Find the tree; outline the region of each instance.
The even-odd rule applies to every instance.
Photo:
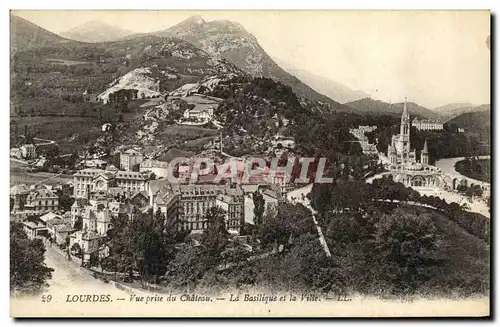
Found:
[[[73,204],[75,200],[68,195],[66,194],[59,194],[59,199],[58,201],[60,209],[64,212],[69,211],[71,211],[71,207]]]
[[[74,254],[76,257],[81,258],[83,254],[83,252],[79,244],[78,243],[74,243],[72,247],[70,248],[70,252]]]
[[[254,215],[254,225],[257,227],[261,225],[264,212],[265,208],[265,202],[262,193],[261,194],[258,190],[253,193],[253,198],[252,196],[254,207],[253,211]]]
[[[29,240],[21,225],[16,223],[11,226],[10,235],[10,291],[16,291],[29,292],[38,290],[47,284],[47,280],[51,278],[54,270],[46,266],[44,262],[45,256],[45,247],[40,239]]]
[[[221,254],[222,260],[225,265],[234,265],[237,267],[241,265],[248,260],[250,256],[250,252],[243,244],[236,240],[232,245],[224,250]]]
[[[83,228],[83,218],[79,216],[77,216],[74,224],[73,228],[77,230],[82,230]]]
[[[226,213],[223,209],[217,206],[215,206],[208,209],[206,215],[204,217],[208,224],[207,229],[202,233],[201,243],[205,249],[205,254],[213,260],[213,264],[216,265],[220,262],[220,255],[227,245],[228,243],[229,233],[227,232],[225,219]]]
[[[303,234],[314,231],[312,215],[311,211],[302,205],[300,204],[281,203],[277,206],[276,210],[272,208],[266,213],[259,231],[260,238],[263,244],[276,244],[279,250],[282,245],[284,250],[291,244],[293,244],[293,239]]]
[[[374,236],[373,253],[376,257],[383,273],[384,278],[388,278],[392,282],[395,292],[400,292],[411,293],[417,289],[417,287],[429,277],[429,267],[436,263],[430,259],[433,255],[437,243],[436,229],[431,217],[427,214],[423,215],[418,215],[405,212],[402,210],[397,210],[393,213],[382,217],[376,226],[376,230]]]

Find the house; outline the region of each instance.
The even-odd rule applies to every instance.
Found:
[[[48,222],[52,220],[57,221],[53,219],[58,219],[62,222],[64,222],[64,218],[60,215],[56,214],[52,212],[49,212],[43,215],[39,218],[42,223],[46,226],[47,226]]]
[[[22,159],[23,157],[22,152],[20,148],[11,148],[10,151],[10,157],[18,159]]]
[[[34,145],[35,144],[25,144],[20,147],[21,154],[22,158],[27,159],[32,159],[36,157],[36,149]]]
[[[52,191],[44,187],[40,187],[33,190],[29,193],[26,199],[25,209],[37,213],[43,213],[51,211],[58,211],[59,204],[58,201],[58,196]]]
[[[105,242],[106,235],[100,235],[94,232],[90,231],[85,231],[81,230],[83,231],[78,231],[73,233],[69,236],[70,240],[69,249],[71,250],[76,243],[82,252],[83,260],[85,262],[90,261],[90,257],[92,253],[94,253],[100,249],[100,246]]]
[[[124,170],[125,171],[132,171],[135,166],[140,164],[143,160],[143,156],[141,152],[131,149],[124,152],[120,153],[120,168]]]
[[[54,240],[56,244],[61,245],[66,244],[66,240],[69,235],[76,230],[70,226],[68,224],[62,216],[54,215],[53,213],[49,213],[49,214],[42,216],[40,219],[45,221],[48,233]],[[55,216],[47,220],[47,219],[51,214]]]
[[[32,239],[40,237],[47,236],[48,232],[47,227],[46,227],[41,223],[37,223],[30,221],[26,221],[22,223],[23,225],[23,229],[26,233],[29,239]]]

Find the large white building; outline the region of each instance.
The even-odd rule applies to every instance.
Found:
[[[123,171],[114,171],[98,169],[85,169],[77,172],[74,176],[74,198],[88,197],[89,192],[98,191],[108,191],[112,188],[120,188],[130,194],[140,191],[147,191],[146,183],[148,182],[141,172]]]
[[[439,120],[440,119],[432,120],[427,119],[425,120],[420,120],[416,118],[412,121],[412,126],[414,126],[419,130],[425,130],[423,131],[432,130],[443,130],[444,123]]]
[[[189,119],[208,120],[212,119],[214,109],[212,108],[195,108],[190,110],[186,109],[183,115],[185,119],[186,118]]]

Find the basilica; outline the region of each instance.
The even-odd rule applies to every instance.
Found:
[[[401,120],[400,130],[400,134],[394,135],[392,137],[391,143],[388,147],[387,155],[388,161],[386,167],[393,177],[394,181],[401,182],[408,187],[417,187],[432,188],[439,187],[441,183],[441,170],[434,166],[429,165],[429,153],[426,139],[423,149],[420,154],[420,161],[417,161],[416,150],[411,148],[410,132],[411,122],[410,117],[405,98]]]

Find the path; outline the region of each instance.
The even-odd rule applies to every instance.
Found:
[[[331,254],[323,234],[322,230],[317,221],[316,216],[316,211],[311,207],[310,202],[307,196],[311,191],[313,184],[309,184],[305,186],[287,193],[287,199],[293,203],[299,203],[303,205],[310,210],[313,214],[313,221],[317,230],[320,243],[323,247],[325,252],[328,257],[331,257]]]

